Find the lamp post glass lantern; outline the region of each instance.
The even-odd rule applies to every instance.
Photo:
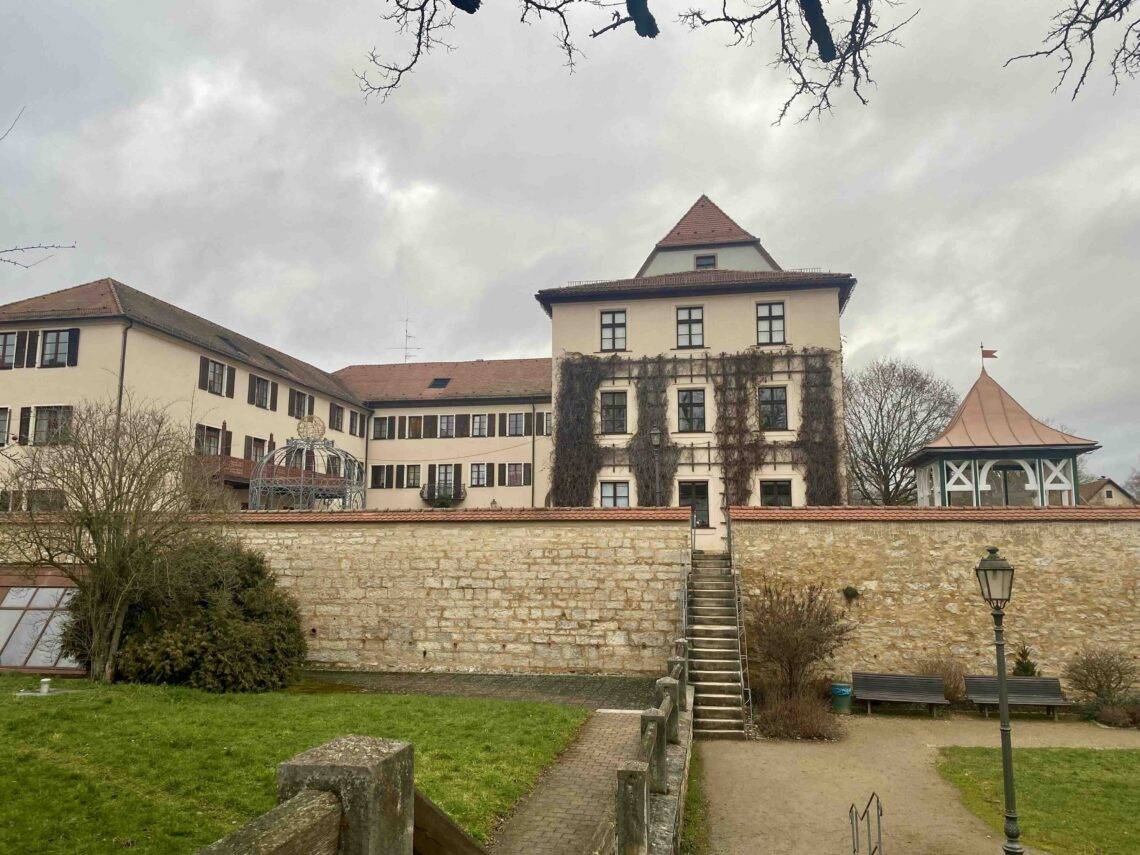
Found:
[[[653,452],[654,460],[654,506],[661,506],[660,471],[660,450],[662,435],[660,428],[654,426],[650,431],[650,441]]]
[[[1014,569],[1000,554],[997,547],[987,547],[987,554],[978,564],[975,569],[983,599],[991,607],[994,626],[1000,722],[1000,727],[1005,805],[1005,816],[1004,829],[1006,839],[1003,848],[1004,855],[1020,855],[1025,851],[1018,841],[1020,832],[1015,802],[1013,771],[1003,623],[1005,607],[1011,600]]]

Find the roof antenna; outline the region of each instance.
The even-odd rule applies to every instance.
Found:
[[[411,346],[410,342],[416,338],[411,334],[409,328],[410,320],[409,316],[402,319],[404,326],[403,336],[404,342],[402,346],[384,348],[387,350],[403,350],[403,360],[404,364],[408,364],[412,356],[412,352],[421,350],[420,346]]]

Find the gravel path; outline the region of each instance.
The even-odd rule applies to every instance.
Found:
[[[896,716],[848,717],[848,735],[838,743],[775,741],[697,743],[704,769],[704,787],[709,800],[713,850],[718,855],[818,855],[851,852],[847,809],[852,802],[864,803],[873,791],[878,791],[883,803],[884,848],[889,852],[920,852],[926,855],[964,855],[1000,852],[1000,839],[961,804],[956,790],[941,779],[934,766],[938,747],[953,745],[999,747],[998,721],[956,716],[936,719]],[[1090,723],[1014,719],[1013,746],[1032,747],[1140,748],[1140,732],[1104,729]]]

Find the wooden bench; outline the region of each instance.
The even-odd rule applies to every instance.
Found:
[[[935,712],[936,707],[948,705],[941,678],[912,675],[853,672],[853,696],[856,701],[865,701],[870,715],[872,701],[909,703],[926,705],[931,713]]]
[[[1071,702],[1064,698],[1058,677],[1026,677],[1012,676],[1007,678],[1008,699],[1010,706],[1044,707],[1056,720],[1059,708],[1070,706]],[[988,718],[989,707],[997,707],[999,702],[996,676],[965,676],[966,698],[979,706]]]

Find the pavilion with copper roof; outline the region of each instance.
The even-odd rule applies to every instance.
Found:
[[[1066,433],[1037,420],[983,370],[942,433],[909,457],[903,464],[915,470],[919,505],[969,507],[1074,505],[1080,503],[1077,456],[1100,448],[1097,442]]]

